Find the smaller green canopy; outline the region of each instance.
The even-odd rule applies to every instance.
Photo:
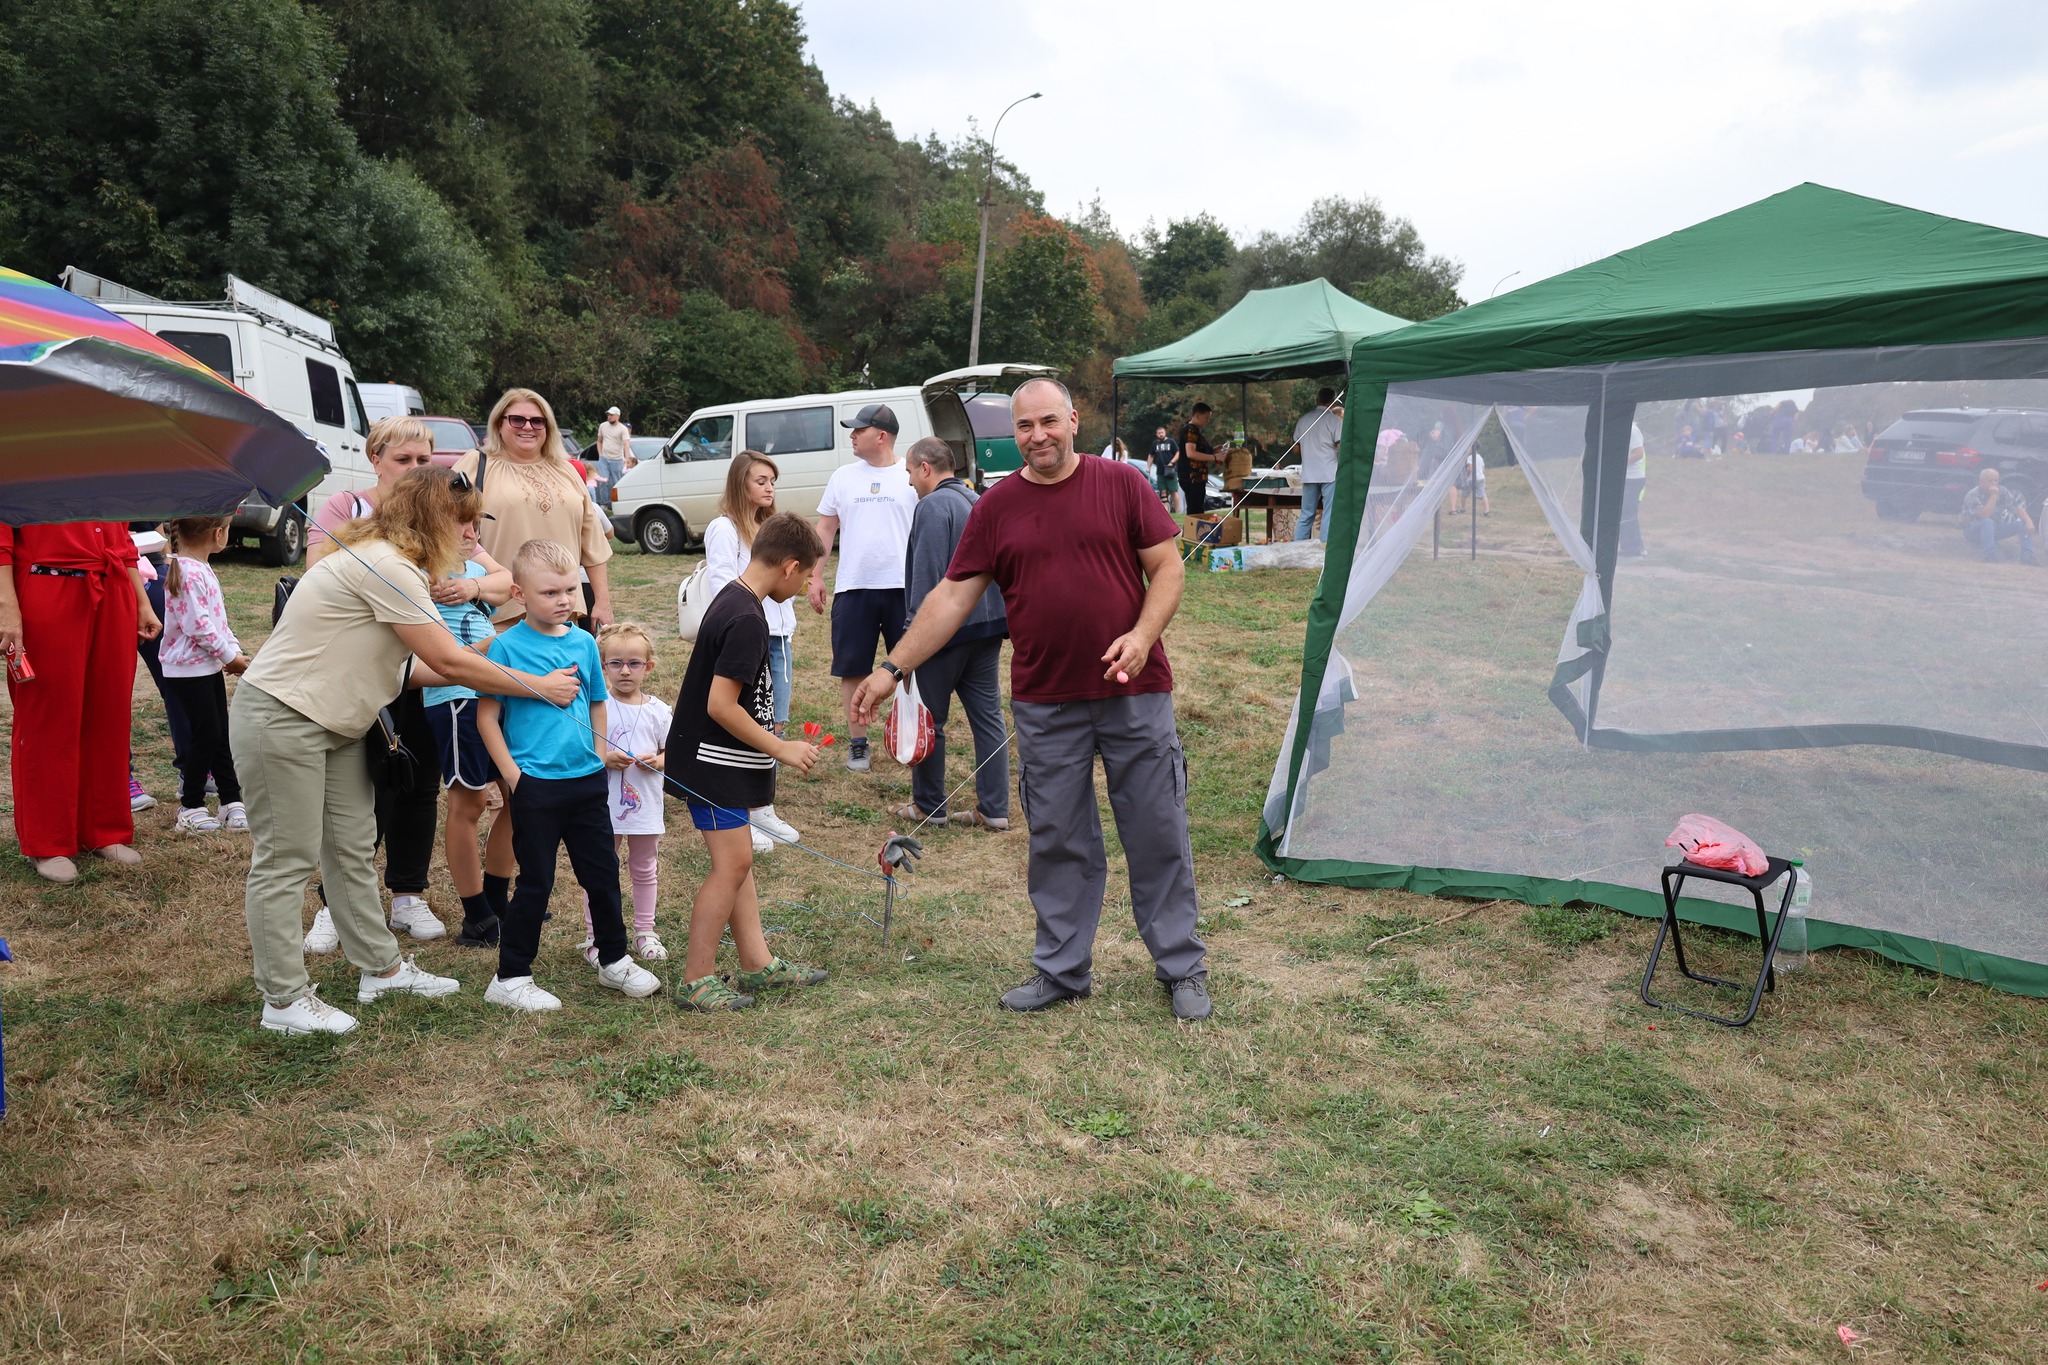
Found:
[[[1315,376],[1343,369],[1359,339],[1409,326],[1408,322],[1359,302],[1320,277],[1305,283],[1251,292],[1220,317],[1185,338],[1155,350],[1115,360],[1112,374],[1118,379],[1142,378],[1161,381],[1230,380],[1260,381]]]

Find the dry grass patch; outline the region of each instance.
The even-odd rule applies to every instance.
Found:
[[[0,860],[0,920],[22,960],[4,973],[13,1104],[0,1136],[0,1355],[14,1359],[1168,1361],[1805,1359],[1840,1354],[1833,1327],[1846,1321],[1895,1358],[2018,1361],[2042,1356],[2035,1282],[2048,1275],[2037,1122],[2044,1098],[2041,1006],[1854,956],[1823,955],[1739,1034],[1641,1009],[1632,996],[1649,930],[1621,916],[1498,905],[1368,952],[1372,941],[1456,908],[1400,893],[1273,884],[1248,851],[1300,649],[1308,575],[1197,576],[1171,640],[1193,780],[1191,811],[1219,1015],[1200,1029],[1172,1025],[1113,878],[1092,1000],[1036,1017],[999,1016],[992,997],[1024,972],[1032,919],[1022,887],[1024,836],[940,830],[882,948],[876,883],[786,849],[765,860],[763,885],[779,946],[832,969],[833,982],[726,1020],[601,993],[572,949],[581,920],[565,875],[538,971],[568,1008],[543,1020],[487,1014],[478,998],[493,960],[432,944],[422,960],[463,980],[458,997],[379,1003],[350,1038],[286,1043],[255,1030],[233,841],[174,841],[161,811],[142,818],[145,868],[57,891]],[[818,848],[866,867],[909,783],[886,762],[864,779],[833,765],[785,788],[780,807]],[[647,622],[665,622],[684,561],[615,560],[621,602]],[[681,829],[665,847],[661,915],[672,941],[702,858]],[[799,634],[800,717],[832,719],[817,622]],[[269,575],[232,560],[223,574],[250,638],[261,638]],[[153,698],[138,702],[138,768],[162,794],[169,764]],[[352,998],[353,972],[331,959],[313,969],[329,997]],[[684,656],[669,647],[654,686],[672,691]],[[1700,950],[1740,957],[1743,943],[1702,932]]]

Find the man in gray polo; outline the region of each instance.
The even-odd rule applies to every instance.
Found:
[[[1010,779],[1006,728],[1003,721],[1000,687],[1000,653],[1008,627],[1001,593],[991,585],[948,644],[917,669],[918,693],[932,715],[935,733],[931,753],[912,770],[912,801],[891,813],[914,824],[936,819],[1002,833],[1008,829]],[[911,483],[918,495],[905,561],[905,615],[913,617],[932,588],[944,580],[977,496],[955,470],[956,452],[939,437],[924,437],[911,444],[905,458]],[[947,723],[953,694],[957,693],[973,737],[975,805],[966,810],[948,810],[945,755]]]
[[[901,676],[950,642],[992,582],[1001,589],[1012,639],[1012,713],[1020,757],[1019,793],[1030,832],[1027,886],[1038,918],[1033,979],[1002,996],[1004,1008],[1027,1012],[1088,995],[1092,989],[1092,949],[1107,886],[1108,864],[1094,786],[1094,760],[1102,757],[1109,797],[1128,865],[1133,917],[1177,1018],[1196,1021],[1210,1015],[1186,810],[1187,772],[1174,721],[1171,670],[1159,638],[1180,604],[1184,581],[1175,523],[1140,470],[1074,452],[1078,416],[1063,384],[1044,379],[1029,381],[1013,394],[1011,415],[1024,466],[974,504],[945,579],[932,588],[905,634],[853,695],[854,712],[869,721]]]

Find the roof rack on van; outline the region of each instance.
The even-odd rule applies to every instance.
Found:
[[[231,274],[227,276],[225,300],[164,300],[74,266],[66,266],[58,278],[66,291],[110,305],[162,304],[236,312],[253,315],[288,332],[300,335],[330,351],[337,350],[333,324],[313,313]]]

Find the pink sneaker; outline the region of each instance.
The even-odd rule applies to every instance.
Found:
[[[156,798],[146,791],[137,779],[131,776],[129,788],[131,812],[138,812],[152,808],[157,804]]]

